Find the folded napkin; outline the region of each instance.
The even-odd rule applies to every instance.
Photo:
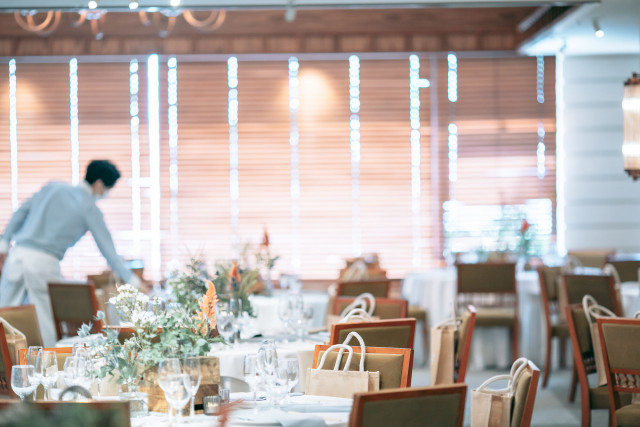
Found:
[[[269,410],[256,412],[252,411],[237,411],[232,414],[231,419],[233,421],[249,423],[254,423],[258,422],[265,423],[278,423],[284,427],[327,427],[326,423],[323,418],[318,416],[298,414],[289,413],[277,409],[273,410]]]

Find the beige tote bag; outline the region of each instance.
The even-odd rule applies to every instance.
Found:
[[[430,341],[431,356],[430,365],[431,385],[454,384],[455,347],[458,331],[459,319],[453,318],[444,321],[436,325],[431,328]]]
[[[28,347],[26,337],[21,331],[14,327],[7,321],[0,317],[0,323],[3,324],[11,360],[13,365],[20,365],[19,356],[20,349],[27,349]]]
[[[597,325],[595,319],[603,317],[616,317],[616,315],[607,308],[597,304],[596,300],[590,295],[584,295],[582,303],[586,318],[588,322],[591,336],[595,362],[598,379],[598,386],[606,385],[608,383],[603,358],[601,341]]]
[[[355,393],[358,393],[379,390],[379,372],[369,372],[364,370],[365,351],[365,347],[359,334],[352,332],[347,336],[346,343],[354,336],[361,342],[361,357],[358,371],[348,371],[353,355],[353,348],[345,344],[335,344],[328,348],[323,355],[316,369],[308,368],[305,387],[305,395],[313,395],[352,398]],[[340,349],[333,370],[323,370],[323,368],[327,355],[335,349]],[[343,370],[339,370],[339,366],[345,350],[349,353]]]
[[[526,358],[520,358],[513,363],[510,375],[502,375],[491,377],[483,383],[476,389],[471,391],[471,427],[510,427],[512,403],[513,398],[520,375],[526,368],[528,361]],[[503,381],[508,380],[507,388],[498,389],[490,389],[489,385],[497,381]]]

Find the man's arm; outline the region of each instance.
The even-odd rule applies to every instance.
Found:
[[[132,271],[127,268],[122,260],[117,253],[110,233],[107,227],[102,213],[97,207],[93,206],[86,215],[85,219],[89,230],[92,234],[95,241],[100,251],[105,258],[112,269],[122,280],[137,287],[141,286],[141,281]]]
[[[15,211],[6,227],[4,232],[0,238],[0,268],[2,268],[4,261],[8,252],[10,243],[14,234],[21,228],[30,210],[34,196],[33,196],[27,200]]]

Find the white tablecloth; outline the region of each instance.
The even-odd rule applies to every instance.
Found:
[[[258,340],[251,342],[242,342],[233,346],[228,346],[221,344],[214,345],[210,354],[219,358],[220,364],[220,376],[228,376],[243,380],[243,363],[245,354],[257,354],[260,343]],[[306,378],[307,368],[312,368],[313,357],[315,345],[323,342],[324,334],[322,338],[315,342],[307,341],[299,342],[295,341],[291,342],[276,341],[276,347],[279,358],[286,357],[297,357],[299,361],[299,380],[293,391],[303,392]]]
[[[256,313],[256,317],[255,324],[258,331],[264,334],[268,332],[278,331],[283,329],[283,325],[279,317],[278,312],[280,298],[285,296],[287,292],[281,291],[275,291],[273,296],[270,297],[257,295],[253,295],[249,298]],[[313,318],[310,325],[310,329],[324,326],[329,300],[329,296],[327,292],[303,292],[302,295],[305,306],[313,308]]]
[[[292,419],[301,423],[297,425],[307,425],[305,418],[321,418],[328,427],[347,427],[352,399],[347,399],[318,396],[292,396],[290,405],[284,405],[282,409],[270,410],[266,409],[266,402],[258,402],[257,412],[250,409],[239,409],[233,412],[227,425],[232,426],[249,426],[253,425],[268,426],[282,426],[282,423],[278,422],[278,418],[285,417],[290,423]],[[169,426],[167,414],[151,412],[148,416],[132,419],[132,427],[160,427]],[[205,427],[212,427],[218,425],[217,417],[198,414],[193,421],[186,417],[182,419],[188,422],[188,426]],[[328,412],[327,409],[342,409],[338,412]],[[231,400],[235,400],[238,396],[232,393]],[[317,412],[314,411],[317,406]]]
[[[428,310],[430,327],[450,317],[452,310],[452,302],[456,299],[457,290],[456,271],[454,267],[448,267],[424,272],[409,273],[404,279],[402,287],[402,296],[408,300],[410,304],[420,306]],[[544,320],[540,299],[538,273],[534,271],[517,273],[517,289],[519,306],[520,326],[520,355],[527,357],[539,366],[543,366],[544,356]],[[475,330],[470,357],[470,365],[477,370],[487,366],[497,366],[504,367],[510,365],[510,357],[509,334],[506,328],[484,328]]]

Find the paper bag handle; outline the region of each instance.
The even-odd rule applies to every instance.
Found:
[[[591,318],[608,317],[618,317],[612,311],[603,306],[599,305],[595,299],[590,295],[586,294],[583,298],[583,308],[585,312],[585,315],[590,326],[594,323]]]
[[[346,316],[349,312],[356,308],[360,308],[367,311],[367,312],[371,317],[375,310],[376,303],[375,302],[375,298],[373,294],[366,292],[368,293],[363,293],[357,296],[352,303],[345,307],[340,315],[341,318]]]
[[[333,369],[334,371],[338,371],[339,365],[341,361],[343,352],[345,350],[349,352],[343,371],[347,371],[350,365],[353,355],[353,351],[352,347],[344,344],[334,344],[327,349],[324,353],[316,369],[322,369],[325,361],[328,354],[335,349],[341,349],[336,360],[336,363]]]
[[[22,338],[26,339],[26,337],[23,332],[11,325],[8,321],[1,317],[0,318],[0,323],[2,323],[4,327],[5,331],[6,334],[9,335],[18,336]]]
[[[360,308],[356,308],[347,313],[347,315],[340,319],[338,323],[346,323],[350,320],[355,319],[357,319],[365,321],[370,321],[371,319],[370,315],[367,312]]]
[[[603,268],[603,272],[605,275],[609,275],[614,277],[614,280],[617,286],[618,285],[622,282],[621,281],[619,274],[616,268],[611,264],[607,263]]]
[[[361,336],[358,332],[354,331],[351,331],[347,336],[343,343],[343,345],[348,345],[352,337],[355,337],[358,341],[360,345],[361,349],[361,354],[359,370],[364,372],[364,363],[366,348],[363,340]],[[343,351],[341,348],[339,356],[341,357]]]

